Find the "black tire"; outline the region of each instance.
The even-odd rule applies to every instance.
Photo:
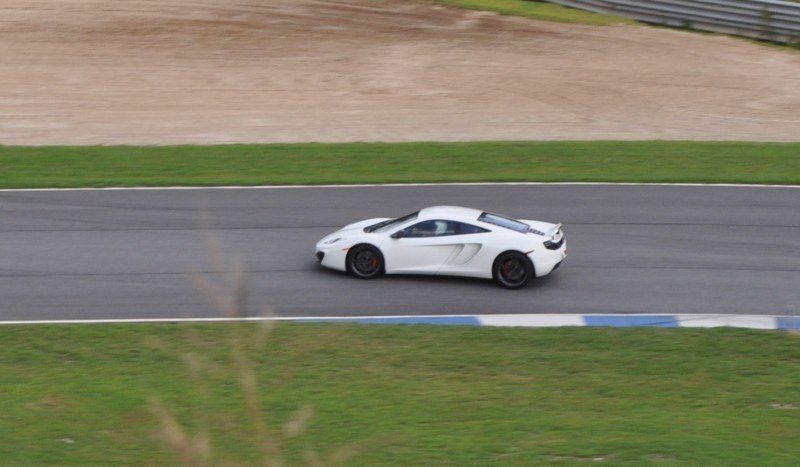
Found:
[[[498,256],[494,262],[492,270],[494,279],[500,286],[510,289],[518,289],[523,287],[528,284],[535,275],[534,266],[528,257],[520,252],[504,252]]]
[[[358,245],[351,248],[347,256],[346,263],[347,271],[357,278],[364,279],[372,279],[381,275],[384,273],[384,264],[383,257],[378,249],[370,245]]]

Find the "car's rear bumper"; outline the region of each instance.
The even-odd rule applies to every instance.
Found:
[[[566,242],[562,240],[561,244],[557,250],[553,250],[544,248],[535,251],[530,255],[535,269],[536,277],[541,277],[549,274],[560,266],[566,258],[567,255]]]

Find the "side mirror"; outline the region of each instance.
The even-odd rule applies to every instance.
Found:
[[[403,238],[407,236],[407,234],[405,230],[399,230],[391,235],[390,237],[394,239],[398,239]]]

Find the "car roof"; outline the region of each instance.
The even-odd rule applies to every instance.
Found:
[[[471,208],[456,206],[434,206],[421,209],[418,218],[422,220],[435,219],[442,219],[457,220],[471,222],[475,222],[483,212],[480,210]]]

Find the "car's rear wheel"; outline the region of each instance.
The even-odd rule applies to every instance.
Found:
[[[348,252],[346,263],[348,272],[360,279],[371,279],[380,276],[384,271],[383,257],[378,249],[370,245],[357,245]]]
[[[533,264],[527,256],[518,252],[505,252],[497,257],[493,265],[493,276],[496,282],[503,287],[511,289],[518,289],[523,287],[528,284],[535,274]]]

